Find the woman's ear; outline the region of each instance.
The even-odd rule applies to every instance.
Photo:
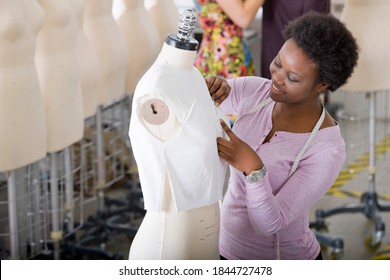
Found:
[[[318,83],[316,87],[318,89],[316,89],[318,93],[321,93],[325,91],[329,86],[329,84],[323,82],[319,82],[321,83]]]

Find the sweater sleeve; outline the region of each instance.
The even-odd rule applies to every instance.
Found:
[[[259,184],[253,185],[246,182],[247,198],[246,196],[249,219],[253,227],[258,234],[268,236],[278,232],[285,228],[298,217],[309,213],[310,208],[316,204],[325,194],[331,186],[337,177],[346,157],[344,148],[334,148],[322,151],[318,151],[301,161],[297,170],[286,182],[277,194],[273,194],[268,177],[268,173]]]

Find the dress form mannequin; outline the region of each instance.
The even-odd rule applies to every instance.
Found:
[[[77,54],[80,70],[80,76],[84,108],[83,110],[85,119],[91,117],[96,113],[97,105],[97,98],[99,94],[100,86],[99,87],[100,77],[100,70],[95,51],[92,47],[87,38],[83,29],[84,21],[85,0],[71,0],[72,13],[75,19],[76,23],[78,37],[77,38]]]
[[[167,38],[156,61],[138,83],[134,96],[132,114],[129,133],[135,158],[137,163],[147,212],[130,248],[129,259],[219,259],[218,243],[219,231],[219,201],[222,197],[223,179],[227,166],[218,158],[215,142],[216,134],[222,135],[219,122],[220,116],[209,96],[206,84],[200,73],[193,66],[198,45],[194,39],[183,41],[171,33]],[[209,131],[202,135],[190,135],[194,138],[200,137],[205,147],[210,146],[207,155],[216,169],[212,171],[205,166],[206,172],[202,172],[200,166],[208,162],[197,162],[193,157],[202,156],[203,148],[198,142],[187,139],[186,144],[180,141],[185,138],[185,131],[202,131],[192,125],[194,116],[203,120],[204,128]],[[185,174],[191,176],[191,183],[184,185],[177,184],[178,174],[185,169],[191,169],[194,165],[199,167],[199,174]],[[219,180],[212,182],[210,188],[198,189],[198,180],[214,180],[217,176]],[[147,144],[154,143],[163,147],[162,153],[153,153],[154,147]],[[188,200],[180,193],[183,190],[196,193]],[[147,164],[162,160],[158,155],[164,157],[162,165]],[[177,100],[181,98],[179,107],[175,107]],[[153,177],[144,174],[149,169]],[[207,195],[210,191],[215,193],[212,198]],[[175,91],[180,91],[179,95],[173,96]],[[184,169],[176,171],[182,164]],[[194,95],[200,99],[193,100]],[[178,146],[186,145],[184,149]],[[195,115],[201,111],[202,115]],[[189,111],[184,107],[190,107]],[[214,172],[220,174],[208,174]]]
[[[0,129],[1,133],[0,142],[0,172],[13,170],[45,157],[47,145],[46,124],[43,102],[34,61],[36,38],[45,18],[43,12],[36,0],[7,0],[0,2]]]
[[[126,92],[131,95],[132,95],[138,82],[141,77],[153,63],[159,53],[160,43],[159,34],[157,29],[147,12],[144,5],[144,0],[123,0],[125,8],[121,16],[119,17],[118,22],[121,30],[126,40],[130,59],[127,69],[126,86]]]
[[[114,19],[112,12],[113,0],[86,0],[84,16],[84,30],[91,45],[95,51],[100,69],[101,78],[100,83],[100,89],[98,97],[98,105],[103,105],[118,99],[125,95],[125,82],[128,60],[128,51],[126,47],[126,43],[117,23]]]
[[[358,64],[348,82],[340,90],[347,94],[331,96],[332,101],[340,102],[344,104],[344,110],[347,115],[358,116],[368,110],[367,106],[362,108],[362,104],[368,104],[364,93],[376,91],[382,91],[390,89],[390,80],[383,68],[390,58],[390,33],[381,31],[389,25],[390,21],[388,14],[390,7],[390,1],[382,0],[346,0],[344,6],[341,16],[341,20],[345,23],[356,39],[360,49]],[[378,104],[389,104],[389,99],[382,93],[376,96]],[[386,117],[386,108],[378,107],[376,111],[377,117]]]
[[[382,90],[386,90],[390,89],[390,81],[388,73],[384,69],[384,64],[389,63],[390,55],[390,32],[383,32],[383,29],[390,26],[390,19],[389,15],[390,9],[390,1],[386,0],[346,0],[341,18],[352,33],[356,39],[360,49],[359,59],[358,64],[353,74],[346,85],[341,89],[345,91],[358,92],[365,92]]]
[[[45,13],[45,19],[44,24],[38,35],[37,48],[35,59],[40,83],[44,100],[48,133],[48,152],[56,152],[61,150],[82,139],[84,119],[83,114],[83,104],[78,63],[76,52],[76,41],[77,37],[75,24],[71,17],[70,1],[42,0],[38,0]]]
[[[341,15],[341,19],[356,39],[360,50],[358,64],[348,82],[340,90],[346,93],[344,103],[344,115],[350,115],[354,118],[343,118],[352,121],[361,121],[354,116],[367,113],[368,108],[368,163],[367,169],[368,177],[368,190],[361,195],[359,205],[347,205],[326,210],[317,210],[316,218],[323,223],[325,218],[330,216],[347,213],[361,213],[371,220],[374,230],[365,240],[366,247],[373,251],[377,250],[381,245],[382,239],[385,235],[385,225],[381,217],[380,212],[390,211],[390,206],[381,205],[379,202],[379,197],[376,191],[376,136],[378,135],[376,131],[376,120],[381,111],[376,108],[376,104],[384,104],[390,100],[388,98],[381,101],[376,100],[377,94],[381,91],[385,91],[390,89],[390,82],[388,73],[386,70],[390,61],[390,33],[384,30],[389,26],[390,20],[389,16],[390,6],[390,1],[386,0],[345,0],[343,11]],[[365,142],[359,140],[358,146]],[[327,241],[328,245],[334,243],[333,239],[331,242]],[[384,115],[386,118],[388,114],[385,109]],[[338,241],[337,244],[343,244]],[[364,107],[367,103],[368,107]]]
[[[177,23],[179,19],[179,13],[174,0],[145,0],[145,6],[148,13],[152,19],[159,32],[160,36],[161,45],[164,41],[166,34],[174,33],[177,29]]]

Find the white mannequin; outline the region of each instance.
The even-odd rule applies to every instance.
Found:
[[[176,32],[177,28],[177,24],[179,20],[179,13],[175,3],[173,0],[145,0],[145,6],[147,11],[149,15],[152,19],[159,32],[160,36],[161,45],[164,41],[165,35]]]
[[[161,45],[158,31],[152,20],[150,18],[144,6],[144,0],[123,0],[125,8],[118,20],[120,28],[126,40],[129,53],[129,62],[127,66],[126,89],[127,94],[132,95],[138,82],[141,77],[153,63],[157,56]]]
[[[43,23],[44,14],[38,3],[34,0],[6,0],[0,2],[0,129],[1,133],[0,142],[0,172],[12,170],[31,163],[45,157],[47,145],[46,124],[43,102],[34,60],[36,37]]]
[[[357,40],[360,50],[359,59],[358,64],[347,84],[342,89],[343,91],[354,92],[369,92],[373,91],[386,90],[390,89],[390,79],[385,67],[390,63],[390,33],[386,30],[390,25],[390,0],[346,0],[342,14],[341,19],[352,33]]]
[[[98,98],[98,105],[103,105],[121,98],[125,95],[125,82],[128,60],[128,51],[126,47],[126,43],[117,23],[113,18],[112,9],[113,0],[86,0],[84,16],[84,30],[88,39],[95,51],[100,67],[101,72],[100,90]]]
[[[168,170],[165,169],[162,192],[161,205],[160,209],[156,211],[148,209],[141,225],[131,245],[129,259],[205,259],[219,259],[218,243],[219,231],[219,202],[214,202],[205,206],[181,211],[177,211],[172,192]],[[169,105],[167,111],[160,103],[164,105],[171,104],[165,100],[141,91],[138,84],[133,101],[133,108],[130,128],[130,138],[133,143],[135,131],[131,130],[139,120],[146,130],[164,143],[176,139],[183,129],[183,125],[179,120]],[[165,64],[173,66],[174,71],[197,71],[193,66],[197,50],[186,50],[164,43],[159,57]],[[135,158],[145,152],[145,147],[133,147]],[[144,112],[141,108],[150,108],[150,102],[154,102],[156,112]],[[183,98],[186,98],[185,86],[182,91]],[[160,121],[153,116],[161,117]],[[188,88],[193,86],[187,83]]]
[[[100,70],[95,51],[92,47],[87,38],[83,29],[84,21],[85,0],[71,0],[72,15],[74,16],[76,22],[78,38],[77,39],[77,57],[80,69],[80,76],[83,98],[84,109],[83,110],[85,119],[91,117],[96,113],[97,105],[97,98],[99,94],[100,86],[99,87],[100,77]]]
[[[37,48],[35,58],[45,106],[48,134],[48,152],[56,152],[61,150],[82,139],[84,122],[83,111],[83,104],[78,63],[76,53],[76,41],[77,37],[76,26],[71,17],[70,6],[70,1],[42,0],[38,0],[45,13],[45,22],[38,35]]]

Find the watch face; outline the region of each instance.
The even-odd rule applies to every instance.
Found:
[[[261,178],[263,176],[261,176],[262,174],[258,171],[256,172],[252,172],[252,174],[250,176],[250,181],[254,183],[254,182],[258,182]]]
[[[255,183],[259,181],[265,176],[266,170],[265,166],[264,165],[262,169],[251,172],[252,173],[247,176],[247,181],[251,183]]]

